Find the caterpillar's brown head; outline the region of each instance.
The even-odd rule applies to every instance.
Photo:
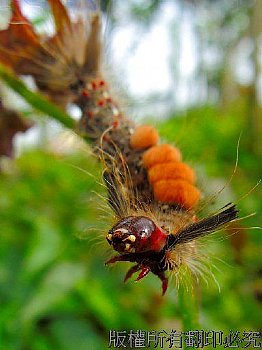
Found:
[[[107,239],[110,245],[118,252],[122,254],[129,253],[139,253],[147,251],[159,251],[165,246],[167,238],[167,234],[160,229],[156,225],[150,218],[142,216],[130,216],[120,220],[108,233]]]

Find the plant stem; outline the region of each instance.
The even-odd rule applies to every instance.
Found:
[[[28,89],[24,82],[15,76],[10,69],[5,66],[0,64],[0,78],[10,87],[21,96],[32,106],[39,111],[40,111],[51,117],[59,122],[69,129],[75,130],[76,123],[68,114],[54,104],[49,101],[43,96]]]

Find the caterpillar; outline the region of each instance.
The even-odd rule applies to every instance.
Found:
[[[0,61],[13,69],[16,74],[32,76],[39,90],[51,100],[63,108],[73,102],[81,109],[81,119],[78,126],[78,132],[92,144],[94,152],[104,165],[103,179],[107,189],[108,203],[112,210],[115,218],[115,224],[107,231],[106,240],[117,254],[107,261],[107,265],[122,261],[135,263],[127,272],[124,280],[127,281],[133,274],[138,272],[137,280],[142,279],[151,272],[161,280],[163,296],[167,290],[169,272],[179,273],[181,266],[191,266],[190,260],[197,259],[197,240],[219,229],[238,218],[238,210],[234,204],[230,203],[209,217],[199,218],[196,215],[201,196],[201,192],[196,183],[196,176],[194,170],[184,162],[180,150],[172,145],[161,142],[157,130],[149,125],[137,125],[124,114],[111,92],[110,86],[103,73],[102,61],[101,19],[98,11],[91,12],[86,20],[80,17],[72,21],[66,8],[60,0],[48,0],[56,28],[55,34],[46,37],[36,33],[31,23],[22,13],[18,0],[11,0],[12,14],[8,28],[0,32]]]

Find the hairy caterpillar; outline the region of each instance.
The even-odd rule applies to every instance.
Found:
[[[190,259],[196,259],[196,240],[218,229],[237,218],[238,212],[234,204],[229,204],[213,215],[199,220],[195,217],[200,196],[200,191],[195,184],[195,175],[193,170],[183,162],[180,151],[173,146],[161,143],[157,131],[149,125],[137,126],[123,114],[111,93],[107,82],[104,78],[101,66],[101,28],[99,13],[92,13],[87,23],[80,18],[73,22],[64,6],[59,0],[49,0],[56,27],[56,33],[50,37],[43,37],[37,34],[29,21],[22,15],[18,0],[11,1],[13,13],[8,29],[0,31],[0,45],[1,61],[12,67],[17,74],[32,75],[38,88],[56,103],[63,107],[72,102],[80,107],[82,115],[79,125],[80,133],[92,143],[94,151],[105,165],[104,180],[108,190],[108,201],[115,214],[116,223],[109,231],[106,238],[108,242],[118,254],[109,260],[107,265],[120,261],[128,261],[136,263],[126,274],[125,281],[140,270],[137,281],[151,272],[162,280],[162,293],[166,292],[168,282],[167,271],[177,272],[184,265],[190,265]]]

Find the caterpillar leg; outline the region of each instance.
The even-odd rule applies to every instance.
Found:
[[[121,256],[115,256],[111,258],[107,261],[106,260],[105,265],[113,264],[119,261],[127,261],[123,255]]]
[[[131,254],[126,254],[122,255],[118,255],[114,256],[107,261],[106,260],[105,265],[113,264],[114,263],[120,261],[128,261],[133,262],[135,261],[135,257]]]
[[[159,272],[161,273],[156,274],[160,279],[162,283],[162,295],[163,297],[166,292],[168,285],[168,279],[163,272]]]
[[[137,281],[141,280],[143,278],[151,271],[149,267],[148,266],[144,266],[138,276],[136,280]]]
[[[139,264],[135,264],[137,265],[132,266],[127,272],[125,276],[124,281],[125,282],[130,278],[131,278],[133,274],[141,269],[141,265]]]

